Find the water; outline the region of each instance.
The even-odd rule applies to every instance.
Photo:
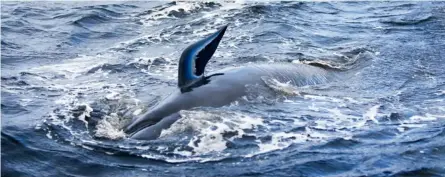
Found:
[[[445,172],[445,43],[445,2],[263,2],[226,2],[217,3],[184,2],[2,2],[1,45],[2,176],[254,176],[443,176]],[[231,66],[273,62],[321,63],[342,70],[343,74],[339,81],[320,85],[300,88],[272,80],[267,82],[275,94],[251,95],[222,108],[199,108],[181,112],[184,118],[162,133],[162,137],[153,141],[139,141],[128,139],[121,129],[129,120],[121,115],[127,112],[138,115],[176,89],[176,68],[181,51],[191,43],[206,36],[225,24],[231,24],[207,69],[213,71]]]

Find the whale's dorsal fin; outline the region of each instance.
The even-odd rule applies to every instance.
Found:
[[[227,24],[219,30],[213,34],[191,45],[184,50],[179,61],[178,70],[178,86],[181,90],[186,89],[201,78],[203,78],[205,67],[208,62],[216,50],[227,28]]]

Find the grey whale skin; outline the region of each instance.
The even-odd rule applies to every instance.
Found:
[[[215,33],[208,37],[191,45],[185,49],[181,56],[178,67],[178,90],[173,93],[142,115],[134,118],[124,129],[131,139],[152,140],[159,137],[162,130],[167,129],[176,121],[181,118],[179,111],[186,110],[196,107],[219,107],[227,105],[252,91],[246,86],[253,85],[266,86],[265,79],[274,79],[280,82],[289,82],[296,86],[302,86],[319,84],[328,82],[334,78],[335,74],[328,70],[320,67],[305,64],[285,63],[279,63],[257,64],[239,67],[228,68],[218,71],[207,76],[204,75],[205,66],[215,51],[227,27],[226,25]]]

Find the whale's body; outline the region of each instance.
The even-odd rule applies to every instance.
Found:
[[[265,79],[274,79],[280,82],[287,83],[297,86],[302,86],[319,84],[327,82],[335,78],[335,74],[329,71],[319,67],[304,64],[284,63],[274,63],[270,64],[263,64],[234,68],[224,69],[216,73],[225,73],[222,75],[217,75],[209,78],[210,82],[207,84],[193,89],[193,91],[182,93],[178,90],[156,105],[151,110],[134,120],[126,129],[141,129],[129,137],[136,139],[156,139],[160,134],[162,130],[170,127],[170,125],[180,118],[179,111],[186,110],[197,107],[219,107],[227,105],[246,95],[250,92],[255,91],[255,88],[266,86]],[[153,125],[147,127],[143,128],[144,125]]]
[[[158,138],[162,130],[169,128],[174,122],[181,118],[179,111],[186,110],[197,107],[220,107],[229,104],[246,95],[250,92],[255,92],[255,86],[266,86],[265,79],[274,79],[280,82],[289,83],[296,86],[300,86],[313,85],[328,82],[336,76],[331,71],[318,67],[304,64],[286,63],[278,63],[256,64],[241,67],[227,68],[216,72],[205,77],[203,73],[205,65],[210,58],[219,42],[226,27],[222,29],[208,38],[206,43],[201,41],[193,45],[186,49],[181,57],[178,76],[178,85],[179,89],[153,107],[149,111],[138,117],[134,118],[132,122],[124,128],[126,133],[130,134],[130,138],[136,139],[149,140]],[[191,62],[196,59],[195,68]],[[194,73],[200,73],[201,77],[192,74]],[[210,56],[206,51],[210,51]],[[202,62],[203,58],[207,60]],[[218,40],[215,45],[215,40]]]

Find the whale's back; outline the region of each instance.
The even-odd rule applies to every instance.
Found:
[[[229,68],[215,72],[216,73],[223,73],[223,75],[212,76],[209,83],[200,87],[194,89],[190,92],[181,94],[186,98],[189,97],[201,101],[189,102],[188,106],[192,107],[203,106],[219,107],[220,106],[226,105],[251,92],[260,91],[265,89],[248,89],[251,88],[257,88],[267,85],[269,81],[278,81],[278,82],[291,84],[295,86],[305,86],[326,83],[336,78],[335,73],[319,67],[304,64],[284,63],[273,63],[271,64],[259,64],[233,68]]]
[[[320,67],[303,64],[287,63],[273,63],[269,64],[257,64],[241,67],[225,69],[215,73],[224,73],[224,75],[218,76],[210,79],[214,84],[224,86],[222,85],[228,84],[239,85],[243,86],[247,84],[264,84],[264,79],[274,79],[280,82],[287,83],[297,86],[302,86],[319,84],[328,82],[336,78],[335,72],[330,71]]]

